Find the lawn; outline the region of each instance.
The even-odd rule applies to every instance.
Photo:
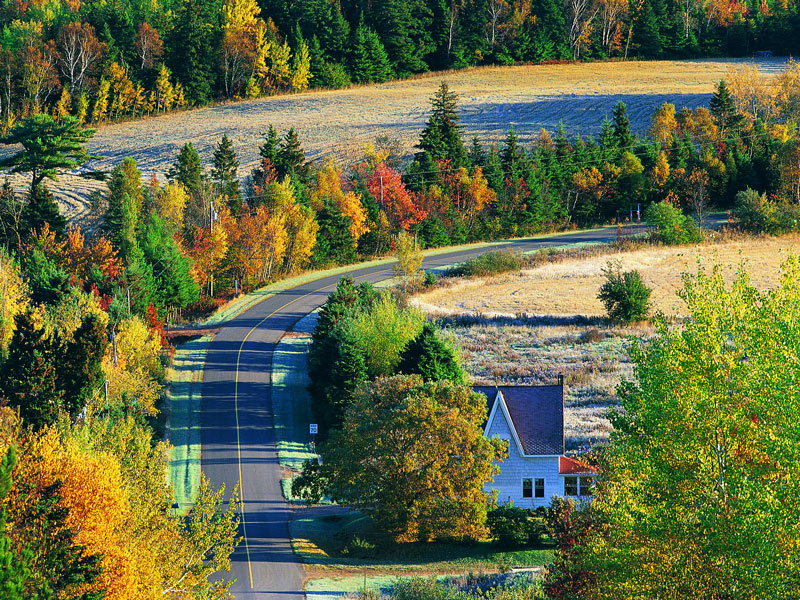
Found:
[[[513,550],[485,541],[470,544],[440,543],[396,543],[378,530],[370,519],[357,511],[330,509],[309,509],[309,516],[303,516],[303,510],[298,511],[299,518],[290,524],[290,532],[295,550],[303,559],[309,578],[345,576],[361,573],[371,575],[430,574],[449,574],[470,572],[494,572],[506,570],[512,567],[533,567],[548,564],[552,559],[554,551],[549,547]]]

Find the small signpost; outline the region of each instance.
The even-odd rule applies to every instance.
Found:
[[[314,423],[310,423],[309,426],[309,432],[312,437],[311,448],[312,448],[312,452],[315,452],[315,437],[317,433],[318,435],[318,424]]]

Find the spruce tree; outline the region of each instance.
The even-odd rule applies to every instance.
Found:
[[[213,3],[204,3],[199,0],[181,0],[176,16],[170,47],[172,51],[171,62],[171,71],[177,74],[191,102],[203,104],[211,98],[214,78],[212,71],[214,56],[212,48],[212,35],[214,27],[206,12]]]
[[[11,407],[18,408],[24,424],[30,425],[36,430],[53,423],[57,419],[61,404],[62,394],[58,387],[57,374],[55,363],[57,347],[55,343],[44,327],[37,324],[33,311],[29,309],[15,316],[15,330],[8,351],[8,357],[2,367],[0,382],[0,391]]]
[[[242,202],[238,177],[237,174],[239,164],[231,141],[225,133],[215,149],[211,174],[212,179],[216,183],[221,194],[226,196],[230,208],[234,215],[238,215],[241,209]]]
[[[386,82],[392,78],[393,74],[392,66],[387,53],[377,33],[371,29],[367,29],[365,33],[364,40],[366,53],[370,64],[370,77],[369,81],[376,83]]]
[[[367,26],[364,23],[362,14],[358,27],[354,30],[351,46],[350,72],[352,80],[356,83],[368,83],[372,81],[372,65],[366,43]]]
[[[201,198],[205,181],[205,177],[200,157],[190,141],[182,147],[174,165],[168,170],[167,177],[172,181],[176,181],[183,184],[195,204]],[[198,214],[193,216],[197,218]]]
[[[12,545],[12,540],[7,531],[8,514],[4,500],[8,495],[12,487],[12,479],[13,471],[17,461],[14,447],[9,447],[5,455],[0,462],[0,598],[23,598],[26,582],[31,574],[26,562],[30,559],[30,551],[16,552]]]
[[[714,118],[719,128],[722,135],[736,129],[741,126],[744,121],[744,117],[740,114],[736,108],[734,100],[723,79],[718,84],[709,102],[709,110]]]
[[[425,323],[422,330],[417,337],[410,341],[401,354],[398,369],[400,373],[421,375],[425,381],[450,381],[457,384],[463,384],[465,380],[465,375],[459,364],[455,353],[451,347],[439,337],[435,327],[430,323]]]
[[[638,55],[643,58],[653,59],[657,59],[662,56],[664,43],[660,31],[659,21],[651,2],[647,1],[642,3],[642,7],[636,16],[633,21],[633,37],[634,41],[638,46]]]
[[[486,154],[481,145],[478,135],[474,135],[467,153],[467,158],[470,165],[484,167],[486,163]]]
[[[276,162],[275,166],[278,174],[281,179],[287,175],[293,178],[296,176],[303,180],[308,174],[308,167],[305,161],[305,155],[296,132],[294,128],[290,128],[281,142],[276,157]]]
[[[109,236],[124,263],[128,264],[131,253],[136,243],[136,238],[144,197],[141,179],[141,173],[138,169],[135,159],[127,157],[114,169],[108,185],[109,189],[108,207],[103,219],[103,229]]]
[[[62,357],[56,365],[60,387],[63,393],[62,407],[73,417],[80,413],[98,389],[103,379],[101,362],[108,342],[105,328],[96,316],[91,314],[85,317],[73,336],[63,347]]]
[[[53,195],[44,183],[40,183],[31,189],[28,201],[23,209],[22,218],[28,236],[36,232],[41,232],[45,225],[49,226],[50,230],[54,232],[59,239],[65,236],[66,220],[61,213]]]
[[[518,172],[518,168],[524,157],[524,150],[520,147],[516,133],[512,125],[509,131],[502,151],[500,157],[502,168],[506,176],[512,180],[517,178]]]
[[[612,111],[613,119],[613,128],[614,134],[618,147],[622,150],[631,150],[634,142],[634,138],[631,132],[629,118],[628,118],[626,105],[621,101],[617,103]]]
[[[277,163],[277,158],[280,147],[280,139],[277,131],[273,125],[269,125],[268,130],[265,135],[265,140],[259,149],[259,154],[261,158],[270,160],[273,165]]]
[[[191,260],[182,252],[178,243],[170,230],[156,214],[151,214],[149,219],[143,228],[140,245],[144,257],[151,267],[154,285],[153,295],[157,305],[164,307],[185,307],[199,299],[199,287],[191,275]]]

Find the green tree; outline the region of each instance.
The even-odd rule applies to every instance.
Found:
[[[628,323],[646,318],[650,308],[649,300],[652,290],[645,285],[639,272],[635,270],[622,272],[620,262],[610,262],[603,270],[604,275],[606,280],[601,287],[597,298],[604,304],[610,318],[619,322]]]
[[[26,238],[35,232],[41,232],[45,225],[60,238],[64,238],[66,219],[61,213],[53,195],[45,185],[40,183],[30,190],[28,201],[25,205],[22,212],[22,220],[26,229]]]
[[[135,161],[132,157],[126,157],[113,171],[108,185],[109,189],[108,207],[103,219],[103,228],[113,243],[123,261],[128,264],[136,243],[137,235],[144,198],[140,172]]]
[[[15,318],[15,330],[8,351],[8,357],[2,366],[2,377],[0,383],[2,394],[12,407],[18,408],[23,422],[37,429],[55,422],[61,408],[62,393],[58,386],[57,371],[55,364],[57,347],[51,336],[37,321],[31,309],[18,314]]]
[[[30,117],[26,117],[17,123],[11,131],[0,139],[0,143],[10,145],[21,145],[23,149],[0,160],[0,167],[11,168],[11,173],[31,173],[31,191],[48,178],[55,181],[57,169],[73,169],[97,157],[89,155],[84,146],[97,130],[83,128],[75,117],[67,116],[57,121],[47,114],[39,113]]]
[[[275,166],[280,180],[288,175],[293,178],[298,177],[302,180],[307,177],[309,170],[308,166],[305,161],[305,154],[301,146],[297,133],[294,128],[290,128],[281,141],[276,155]]]
[[[407,374],[420,374],[425,381],[448,381],[458,384],[466,384],[466,376],[461,367],[456,353],[450,344],[440,338],[434,325],[430,323],[425,323],[419,335],[409,342],[401,354],[398,368],[399,372]]]
[[[218,187],[220,193],[226,196],[230,208],[234,215],[238,215],[242,206],[242,200],[237,172],[239,164],[231,141],[225,133],[214,151],[211,177]]]
[[[30,551],[18,552],[13,548],[12,541],[7,531],[8,516],[4,501],[11,489],[13,471],[17,461],[14,447],[9,447],[0,464],[0,598],[22,598],[26,581],[30,575],[30,571],[26,563],[30,558]]]
[[[725,81],[721,80],[718,84],[709,102],[709,110],[717,125],[722,136],[741,127],[745,120],[743,115],[737,109],[733,97],[728,89]]]
[[[211,99],[213,78],[212,67],[214,56],[212,48],[212,40],[216,28],[207,12],[214,4],[204,3],[199,0],[181,0],[176,12],[175,23],[169,46],[171,50],[171,71],[177,75],[185,90],[190,101],[202,104]]]
[[[617,103],[612,111],[613,121],[613,132],[617,147],[623,150],[631,150],[634,142],[634,138],[631,132],[629,119],[627,113],[627,106],[621,101]]]
[[[495,461],[504,457],[504,443],[498,439],[490,440],[482,435],[481,426],[486,418],[486,400],[466,386],[458,386],[448,382],[423,383],[420,377],[411,375],[383,378],[360,388],[346,413],[342,429],[334,432],[324,447],[322,471],[329,482],[329,491],[334,499],[359,508],[374,518],[386,530],[402,540],[459,539],[477,539],[484,537],[487,505],[483,487],[498,471]]]
[[[180,150],[176,161],[168,171],[167,176],[171,181],[176,181],[182,184],[188,193],[193,197],[199,196],[202,192],[205,180],[201,159],[191,142],[187,142]]]
[[[602,474],[591,507],[602,527],[594,527],[579,556],[592,577],[592,597],[650,599],[681,597],[711,600],[723,594],[735,598],[792,598],[800,570],[795,547],[800,535],[800,445],[795,443],[800,410],[797,382],[800,375],[800,261],[793,255],[784,263],[780,283],[774,290],[759,291],[742,268],[729,286],[722,268],[685,276],[681,296],[689,314],[682,327],[674,327],[665,319],[658,319],[656,339],[633,344],[634,378],[618,388],[622,409],[612,415],[614,431],[602,462]]]
[[[198,300],[200,289],[191,275],[191,260],[182,251],[172,232],[157,215],[152,214],[144,225],[139,243],[144,257],[152,270],[154,288],[152,290],[154,302],[158,307],[185,307]]]
[[[436,161],[450,160],[453,167],[459,167],[467,163],[466,150],[461,135],[457,110],[457,95],[449,89],[447,83],[443,81],[431,99],[431,114],[417,146],[423,152],[427,152]]]
[[[60,388],[63,394],[62,407],[73,417],[80,413],[94,395],[99,392],[103,377],[101,362],[108,344],[108,340],[105,328],[96,316],[90,314],[85,317],[71,339],[63,344],[61,357],[56,366]]]

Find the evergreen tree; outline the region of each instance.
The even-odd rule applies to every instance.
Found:
[[[736,108],[734,100],[723,79],[718,84],[709,102],[709,109],[720,131],[723,136],[730,131],[738,129],[744,121],[744,117]]]
[[[288,175],[292,177],[297,176],[302,180],[306,178],[308,174],[308,166],[305,162],[305,155],[296,132],[294,128],[290,128],[281,142],[276,157],[275,166],[280,179]]]
[[[657,59],[662,56],[664,43],[660,31],[659,21],[651,1],[641,3],[641,8],[633,21],[633,37],[634,41],[638,46],[638,53],[641,58]]]
[[[63,392],[62,406],[73,417],[82,411],[99,387],[103,379],[101,363],[107,344],[107,337],[105,329],[99,320],[95,315],[88,315],[83,320],[80,326],[73,334],[73,338],[64,345],[62,358],[58,362],[57,367],[59,386]]]
[[[37,304],[52,305],[56,304],[70,288],[70,275],[50,257],[45,253],[41,247],[35,246],[22,255],[22,269],[24,278],[30,291],[30,298],[32,302]]]
[[[176,181],[182,184],[190,195],[194,198],[198,198],[202,194],[205,178],[200,157],[190,141],[182,147],[175,163],[168,171],[167,176],[171,181]]]
[[[433,324],[425,323],[422,330],[418,336],[409,342],[401,354],[398,371],[405,374],[420,374],[425,381],[450,381],[457,384],[465,384],[465,375],[452,348],[440,338]]]
[[[459,119],[457,112],[457,98],[455,93],[450,90],[447,84],[443,81],[431,101],[431,114],[417,146],[422,152],[426,152],[436,161],[442,161],[449,160],[452,167],[456,168],[464,165],[467,161],[466,151],[460,134]]]
[[[354,32],[351,47],[350,71],[352,80],[356,83],[368,83],[373,80],[372,65],[371,58],[366,43],[366,37],[368,30],[364,23],[362,16],[358,26]]]
[[[171,69],[178,77],[183,86],[190,101],[201,104],[210,100],[212,92],[211,84],[214,80],[211,68],[213,62],[212,37],[215,28],[205,11],[213,7],[215,3],[204,3],[199,0],[181,0],[175,19],[175,25],[171,38]]]
[[[508,178],[512,179],[517,179],[518,175],[518,168],[524,157],[524,150],[520,147],[516,133],[512,126],[509,130],[504,147],[500,156],[502,168]]]
[[[471,144],[467,152],[467,158],[470,165],[484,167],[486,163],[486,154],[480,144],[479,137],[475,134],[471,140]]]
[[[27,235],[42,231],[45,225],[49,226],[50,230],[54,232],[58,238],[63,238],[65,233],[66,219],[61,213],[53,195],[44,183],[40,183],[31,189],[28,201],[23,210],[22,219],[27,231]]]
[[[631,132],[629,119],[627,115],[627,109],[625,104],[620,101],[615,106],[612,112],[613,118],[613,125],[614,137],[619,148],[623,150],[629,150],[633,148],[634,138]]]
[[[265,140],[259,149],[259,154],[262,159],[268,159],[275,166],[277,162],[278,153],[280,149],[280,139],[277,131],[274,126],[270,124],[267,132],[265,135]]]
[[[430,32],[432,28],[432,13],[424,0],[376,0],[372,5],[372,21],[385,46],[395,71],[399,77],[404,77],[412,73],[427,71],[428,67],[423,58],[434,49]]]
[[[164,307],[185,307],[199,299],[199,287],[191,275],[191,260],[185,256],[170,230],[156,214],[151,214],[143,229],[140,244],[143,255],[152,270],[154,288],[153,293],[156,305]]]
[[[12,407],[18,408],[24,424],[30,425],[36,430],[53,423],[57,419],[61,404],[62,394],[58,387],[56,368],[54,364],[56,356],[56,345],[43,326],[36,323],[36,319],[32,310],[27,310],[15,316],[15,330],[8,351],[8,357],[2,367],[0,382],[2,394]]]
[[[221,194],[226,196],[230,208],[234,215],[238,215],[241,209],[242,202],[238,177],[237,172],[239,164],[231,141],[225,133],[215,149],[211,174],[212,178],[217,185]]]
[[[8,518],[6,506],[4,501],[11,489],[13,471],[17,461],[14,447],[9,447],[4,457],[0,462],[0,598],[9,599],[24,597],[25,584],[31,573],[26,563],[30,558],[30,551],[18,552],[14,550],[11,538],[7,532],[7,524]]]
[[[369,81],[376,83],[386,82],[392,78],[393,74],[392,66],[387,53],[377,33],[370,29],[366,29],[364,36],[364,46],[369,65]]]
[[[136,243],[137,232],[144,198],[141,180],[141,173],[138,169],[135,159],[127,157],[113,170],[109,185],[108,207],[104,216],[103,229],[108,234],[124,263],[128,264],[131,254]]]

